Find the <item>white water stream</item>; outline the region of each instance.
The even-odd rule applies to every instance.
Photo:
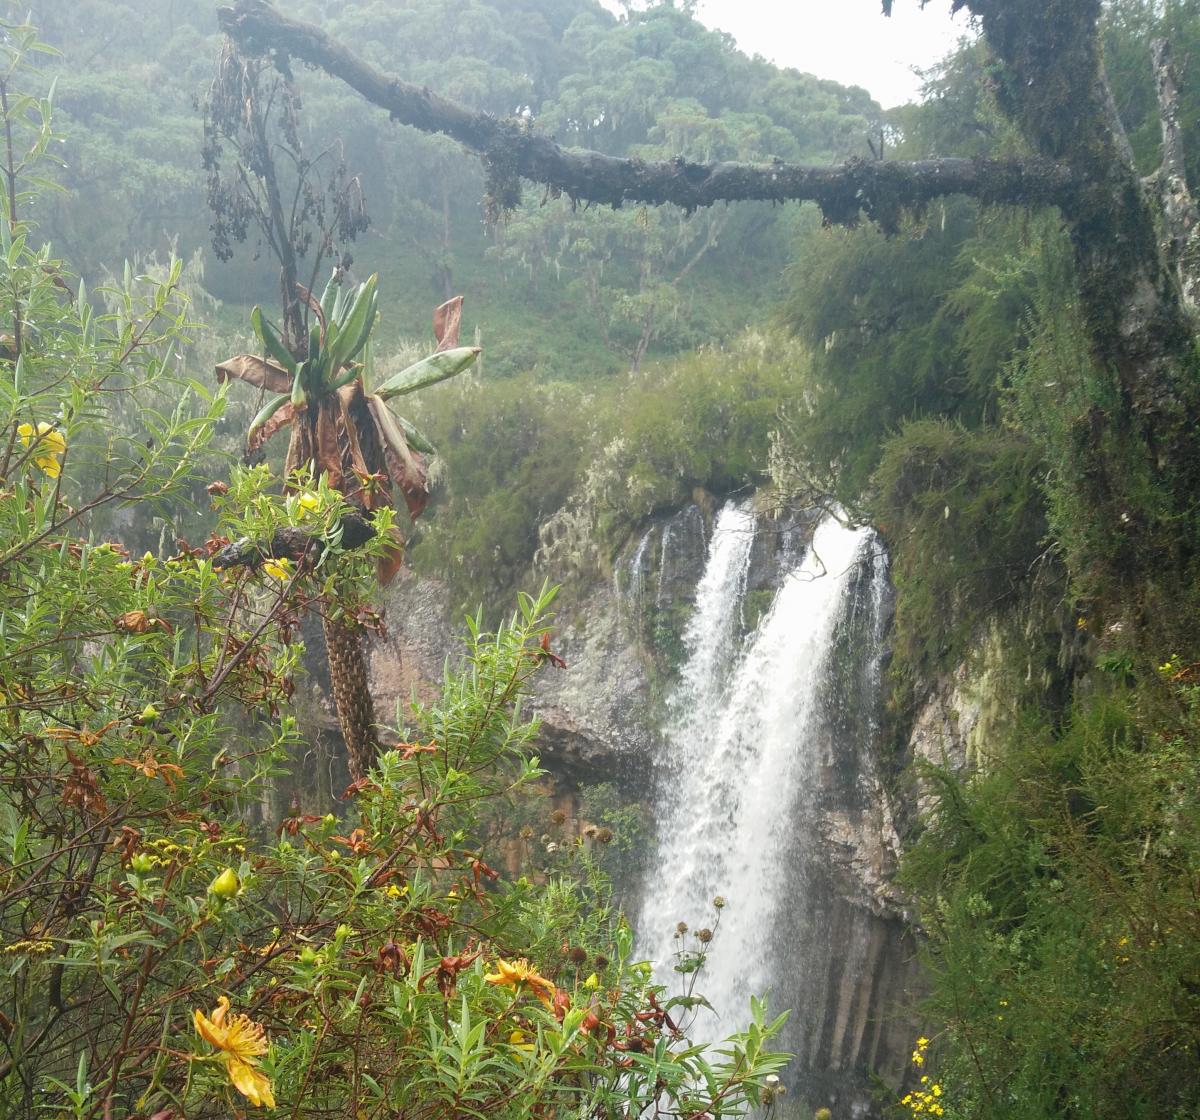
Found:
[[[727,901],[696,990],[707,997],[717,1016],[702,1011],[693,1033],[700,1040],[724,1036],[749,1022],[749,995],[766,993],[780,981],[780,969],[803,969],[804,959],[780,960],[779,927],[804,887],[797,821],[816,812],[812,794],[817,782],[816,729],[823,717],[822,688],[837,626],[850,608],[851,592],[874,539],[870,529],[847,529],[831,516],[820,521],[810,547],[797,559],[754,634],[742,640],[740,621],[755,529],[748,506],[728,505],[717,517],[693,616],[685,632],[686,662],[671,703],[673,717],[661,766],[657,809],[658,859],[646,887],[638,928],[640,954],[656,963],[657,977],[676,995],[684,982],[672,969],[681,946],[675,927],[682,920],[690,929],[686,943],[695,948],[694,932],[717,921],[711,900],[720,895]],[[771,1011],[784,1010],[776,999]]]

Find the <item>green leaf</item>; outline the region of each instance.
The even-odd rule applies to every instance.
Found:
[[[474,363],[481,351],[479,347],[461,347],[431,355],[395,375],[376,390],[376,395],[386,401],[393,397],[410,393],[461,374]]]
[[[293,390],[293,394],[282,394],[266,404],[254,418],[248,430],[248,439],[252,439],[253,435],[265,426],[270,419],[286,404],[295,403]],[[299,377],[295,384],[300,385]]]
[[[251,312],[251,322],[253,328],[270,355],[291,374],[295,375],[297,364],[295,358],[283,344],[277,333],[263,314],[260,307],[256,305]]]
[[[403,432],[410,447],[419,452],[432,455],[437,454],[436,448],[426,436],[409,421],[398,414],[391,413]]]

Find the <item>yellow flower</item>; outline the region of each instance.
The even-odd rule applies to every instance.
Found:
[[[587,977],[583,983],[583,987],[588,990],[596,990],[599,986],[599,979],[596,973],[592,973]]]
[[[252,1021],[245,1014],[229,1017],[230,1001],[222,995],[210,1019],[198,1009],[194,1011],[194,1023],[197,1031],[204,1040],[221,1052],[231,1084],[256,1106],[275,1107],[275,1102],[270,1079],[258,1069],[257,1058],[266,1053],[268,1046],[262,1026]]]
[[[34,446],[34,462],[49,478],[58,478],[61,471],[61,457],[65,454],[66,446],[65,436],[47,422],[39,422],[35,430],[32,424],[26,423],[19,425],[17,431],[23,444],[27,447]]]
[[[526,1041],[526,1036],[524,1032],[518,1029],[514,1029],[509,1035],[508,1041],[514,1048],[528,1052],[532,1052],[535,1048],[534,1043]]]
[[[46,938],[19,940],[4,946],[3,952],[13,954],[27,954],[38,955],[51,952],[54,948],[54,941]]]
[[[267,559],[262,567],[266,574],[280,581],[285,581],[291,578],[292,574],[291,560],[285,557]]]
[[[311,491],[305,491],[300,493],[297,500],[300,507],[305,510],[311,512],[317,511],[320,507],[320,499],[318,495]]]
[[[510,962],[499,959],[496,963],[497,973],[484,975],[485,981],[496,986],[509,988],[516,992],[526,989],[530,990],[547,1008],[552,1006],[556,988],[554,984],[537,973],[527,960],[522,959]]]

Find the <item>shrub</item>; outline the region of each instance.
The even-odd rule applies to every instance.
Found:
[[[1031,713],[1000,749],[990,770],[967,777],[940,770],[928,773],[938,802],[929,827],[907,857],[905,875],[920,896],[933,989],[929,1010],[943,1025],[933,1061],[948,1098],[946,1115],[1038,1120],[1051,1117],[1108,1118],[1195,1116],[1200,1104],[1200,994],[1195,983],[1200,958],[1193,878],[1200,855],[1197,752],[1200,706],[1196,666],[1174,658],[1153,669],[1138,658],[1139,677],[1134,683],[1096,684],[1101,693],[1079,701],[1066,729],[1057,734],[1042,714]]]

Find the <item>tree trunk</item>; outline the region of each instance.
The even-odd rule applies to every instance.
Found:
[[[373,705],[371,698],[361,631],[325,617],[322,622],[330,674],[339,723],[346,746],[351,777],[356,781],[366,777],[376,760],[379,749]]]

